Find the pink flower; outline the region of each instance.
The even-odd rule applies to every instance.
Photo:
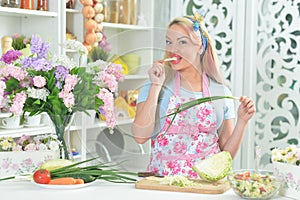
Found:
[[[23,110],[24,105],[26,100],[26,95],[24,91],[21,92],[16,94],[13,100],[13,103],[10,109],[11,112],[17,115],[21,115]]]
[[[65,81],[64,90],[67,92],[69,92],[73,90],[78,81],[77,75],[72,75],[68,74],[66,77]]]
[[[26,145],[24,149],[26,151],[33,151],[37,150],[36,145],[33,143],[29,143],[31,144]]]
[[[24,80],[27,75],[28,75],[27,71],[26,71],[23,69],[22,68],[11,65],[6,66],[8,67],[0,68],[0,76],[7,77],[13,77],[17,79],[19,81]]]
[[[105,88],[101,88],[99,92],[96,96],[100,99],[102,100],[104,105],[99,107],[98,109],[101,114],[105,115],[106,123],[109,128],[113,128],[115,126],[116,122],[114,110],[114,98],[112,93],[110,92]]]
[[[122,66],[118,64],[112,63],[110,66],[109,64],[105,70],[108,74],[111,74],[115,76],[113,77],[115,77],[117,81],[122,81],[124,78],[124,74],[122,72]]]
[[[0,109],[1,107],[4,96],[4,90],[6,89],[6,85],[4,81],[0,81]]]
[[[39,87],[37,88],[41,88],[45,86],[46,85],[46,81],[44,77],[40,76],[37,76],[33,78],[33,82],[34,86]]]
[[[176,142],[174,146],[174,147],[173,151],[177,153],[182,153],[186,152],[187,147],[186,143],[182,142]]]
[[[32,159],[30,158],[28,158],[24,160],[24,164],[27,166],[31,166],[33,163]]]
[[[20,35],[22,34],[17,33],[15,33],[11,36],[16,39],[22,36]]]
[[[118,83],[114,75],[106,73],[105,71],[101,71],[100,73],[99,71],[99,75],[101,79],[101,81],[105,83],[111,92],[115,92],[118,88]]]

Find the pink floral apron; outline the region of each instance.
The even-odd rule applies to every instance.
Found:
[[[212,102],[208,102],[193,107],[187,110],[177,114],[167,133],[165,133],[173,117],[174,116],[167,117],[162,130],[155,139],[152,140],[151,147],[151,154],[150,163],[148,167],[148,170],[164,176],[171,175],[184,175],[192,178],[196,178],[199,176],[192,170],[192,166],[196,163],[210,155],[218,153],[220,151],[218,143],[218,136],[216,126],[216,114]],[[175,76],[174,89],[174,94],[170,99],[168,107],[167,114],[172,113],[177,106],[185,102],[195,99],[196,98],[190,98],[180,97],[180,76],[178,72]],[[203,73],[202,84],[203,92],[203,96],[206,97],[210,96],[208,88],[208,80],[206,74]]]

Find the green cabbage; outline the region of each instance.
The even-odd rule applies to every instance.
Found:
[[[49,160],[44,162],[40,167],[40,169],[46,169],[50,171],[53,170],[63,167],[74,164],[74,162],[70,160],[62,159],[52,159],[54,160]]]
[[[226,177],[228,173],[232,171],[232,158],[229,152],[225,151],[221,152],[213,155],[200,162],[195,164],[192,168],[199,176],[201,179],[209,181],[217,181]]]

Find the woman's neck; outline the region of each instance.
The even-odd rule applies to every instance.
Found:
[[[180,71],[180,81],[181,87],[182,87],[190,91],[195,92],[201,92],[202,90],[202,72],[195,68],[191,69],[193,70],[188,70]]]

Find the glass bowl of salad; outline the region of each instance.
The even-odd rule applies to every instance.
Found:
[[[271,198],[278,193],[281,183],[273,176],[273,172],[271,171],[264,171],[262,170],[256,171],[252,169],[244,169],[242,170],[235,170],[231,173],[228,175],[228,179],[233,190],[236,194],[245,199],[269,199]]]

